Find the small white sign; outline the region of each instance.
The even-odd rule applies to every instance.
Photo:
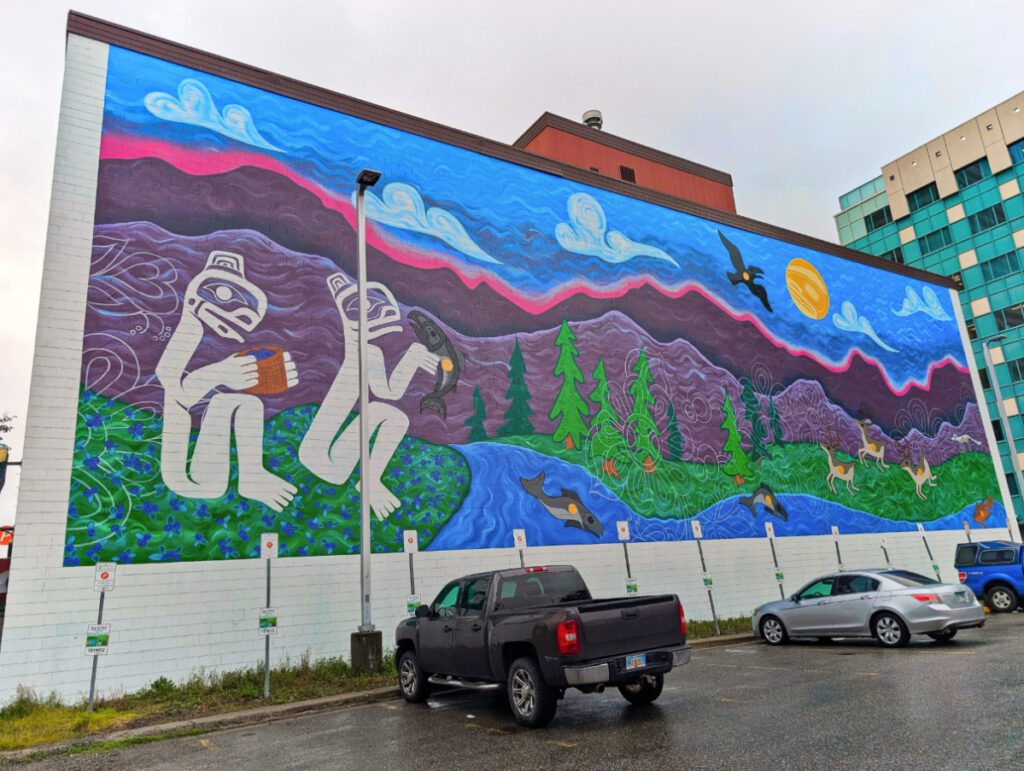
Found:
[[[832,526],[831,529],[832,534],[834,538],[838,538],[839,536],[839,530],[838,526]]]
[[[106,592],[113,591],[115,587],[116,563],[105,562],[96,564],[94,578],[94,587],[95,591]]]
[[[513,540],[515,548],[520,549],[525,549],[527,546],[527,541],[525,529],[513,529]]]
[[[969,534],[970,530],[970,526],[968,522],[964,520],[963,525],[964,532]]]
[[[420,594],[407,594],[407,613],[410,615],[414,615],[416,610],[422,603]]]
[[[627,578],[625,582],[626,592],[627,596],[638,595],[638,581],[634,578]]]
[[[917,523],[917,528],[919,532],[923,535],[925,534],[925,529],[923,524],[921,523]]]
[[[881,548],[886,548],[887,543],[885,538],[881,538]]]
[[[710,573],[705,572],[702,577],[704,586],[709,592],[713,587],[713,581],[712,577]]]
[[[629,541],[630,537],[629,522],[624,520],[616,522],[618,538],[619,541]]]
[[[775,536],[774,526],[772,522],[765,522],[765,528],[766,534],[768,538],[774,538]]]
[[[108,623],[104,624],[88,624],[87,631],[85,653],[88,656],[107,655],[109,644],[111,625]]]
[[[702,529],[700,521],[696,519],[691,520],[691,527],[694,538],[698,539],[702,539]]]
[[[279,537],[278,533],[263,533],[261,536],[261,548],[260,553],[261,559],[274,559],[278,558]]]
[[[259,614],[258,637],[263,637],[276,636],[278,632],[278,614],[276,608],[261,608]]]
[[[403,530],[403,543],[404,551],[408,553],[418,553],[418,530]]]

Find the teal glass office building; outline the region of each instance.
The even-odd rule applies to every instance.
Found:
[[[989,340],[998,382],[1020,463],[1024,465],[1024,332],[1024,157],[1024,92],[883,166],[880,175],[840,197],[840,210],[835,219],[841,245],[953,278],[961,287],[960,300],[1003,463],[1017,519],[1024,520],[1024,501],[1011,465],[1010,452],[983,357],[983,344]],[[1006,339],[991,342],[1000,334]]]

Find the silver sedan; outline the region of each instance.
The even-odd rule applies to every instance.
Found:
[[[970,588],[960,584],[944,584],[913,572],[894,569],[874,569],[833,573],[814,580],[787,599],[771,602],[756,608],[753,615],[753,631],[771,645],[783,644],[791,637],[814,637],[828,639],[836,637],[874,637],[885,647],[901,647],[908,644],[912,634],[926,634],[934,640],[943,642],[951,640],[960,629],[981,628],[985,621],[984,611]]]

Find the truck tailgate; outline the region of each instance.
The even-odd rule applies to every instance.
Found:
[[[607,658],[650,649],[681,646],[684,641],[675,597],[671,595],[607,600],[596,600],[577,606],[580,616],[582,652],[586,659]]]

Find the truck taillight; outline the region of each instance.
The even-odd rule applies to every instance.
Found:
[[[524,568],[526,573],[532,573],[547,572],[548,568],[541,566],[535,566],[531,567]]]
[[[687,632],[687,627],[684,609],[681,602],[677,596],[677,606],[680,626],[683,639],[685,640]]]
[[[961,572],[958,572],[958,579],[961,584],[967,583],[966,582],[968,577],[966,572],[962,571],[959,571]]]
[[[580,653],[580,646],[578,634],[578,623],[574,620],[566,620],[559,623],[556,633],[559,655],[571,655]]]
[[[912,597],[916,600],[923,603],[938,603],[940,599],[939,595],[934,593],[924,593],[922,594],[913,594]]]

